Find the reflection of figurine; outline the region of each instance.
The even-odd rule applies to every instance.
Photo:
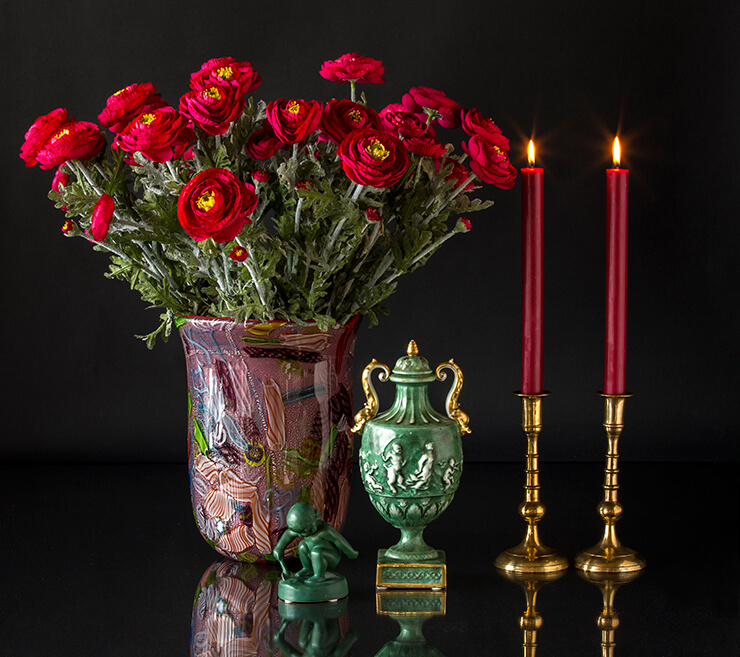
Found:
[[[350,628],[343,638],[339,620],[347,612],[347,598],[341,601],[320,603],[309,605],[292,605],[281,602],[279,607],[283,622],[274,638],[277,646],[285,657],[342,657],[347,654],[357,639],[357,634]],[[293,645],[285,636],[287,628],[294,622],[298,623],[297,645]]]
[[[313,602],[330,600],[345,597],[348,591],[346,580],[343,576],[327,571],[339,563],[342,554],[354,560],[359,554],[333,527],[321,520],[318,511],[307,503],[299,502],[291,507],[286,518],[287,528],[272,553],[281,566],[283,573],[283,578],[279,586],[279,595],[281,599],[293,602]],[[305,539],[298,545],[298,553],[303,567],[294,575],[286,566],[284,556],[285,549],[296,537]]]
[[[402,470],[404,465],[403,456],[403,449],[400,443],[392,444],[384,461],[386,469],[388,486],[393,493],[398,493],[398,489],[405,489],[404,476]]]
[[[427,488],[430,482],[434,463],[434,452],[433,443],[429,442],[424,445],[424,451],[420,457],[418,462],[416,471],[409,476],[409,481],[413,489],[420,490]]]
[[[454,457],[450,457],[448,463],[443,472],[441,476],[445,488],[449,488],[453,485],[455,473],[460,470],[460,466]]]
[[[371,464],[366,461],[363,464],[364,475],[363,476],[366,486],[376,493],[382,493],[383,489],[382,485],[377,480],[375,473],[379,466],[378,462],[374,462]]]

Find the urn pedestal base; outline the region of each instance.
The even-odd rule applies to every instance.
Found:
[[[421,589],[440,590],[446,588],[447,578],[445,551],[437,550],[438,558],[421,561],[400,561],[386,556],[386,550],[382,549],[378,551],[376,575],[376,587],[380,589]]]

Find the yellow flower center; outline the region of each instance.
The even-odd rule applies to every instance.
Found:
[[[70,134],[70,132],[68,128],[64,128],[61,130],[53,136],[52,141],[55,141],[62,138],[63,137]]]
[[[215,198],[215,194],[211,191],[206,191],[197,198],[195,204],[197,208],[205,212],[210,211],[214,206],[216,201]]]
[[[378,139],[372,139],[369,144],[365,148],[366,152],[375,160],[383,161],[390,156],[390,152],[385,147]]]
[[[230,66],[223,66],[218,68],[215,72],[217,76],[225,80],[230,80],[233,78],[234,74],[233,68]]]
[[[301,110],[301,106],[299,102],[295,100],[291,100],[286,107],[287,111],[295,115],[297,115]]]
[[[148,125],[155,121],[156,119],[156,114],[152,113],[147,113],[143,115],[139,118],[139,122],[143,124]]]
[[[212,86],[207,88],[202,91],[202,95],[219,101],[222,97],[220,90],[216,86]]]
[[[121,94],[130,90],[133,86],[134,85],[129,85],[121,89],[113,94],[115,96],[117,96]]]
[[[362,113],[359,109],[355,108],[354,108],[347,114],[354,123],[359,123],[362,119]]]

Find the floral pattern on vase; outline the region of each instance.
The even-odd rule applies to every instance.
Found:
[[[222,555],[245,561],[272,560],[271,552],[284,529],[287,510],[298,501],[308,502],[320,510],[322,519],[340,530],[346,517],[351,470],[352,363],[359,316],[345,326],[321,331],[315,324],[299,325],[283,321],[265,322],[204,318],[181,318],[178,325],[186,356],[189,393],[189,467],[193,510],[201,535]]]

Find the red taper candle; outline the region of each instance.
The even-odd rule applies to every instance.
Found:
[[[543,317],[543,168],[534,168],[534,144],[530,139],[529,146],[529,161],[530,167],[522,169],[522,237],[523,259],[522,334],[522,361],[521,394],[538,394],[542,392]]]
[[[620,395],[625,393],[626,329],[627,287],[627,246],[628,224],[628,170],[619,168],[621,154],[619,140],[615,137],[613,153],[615,168],[607,170],[607,264],[606,309],[605,366],[604,388],[603,392],[608,395]]]

